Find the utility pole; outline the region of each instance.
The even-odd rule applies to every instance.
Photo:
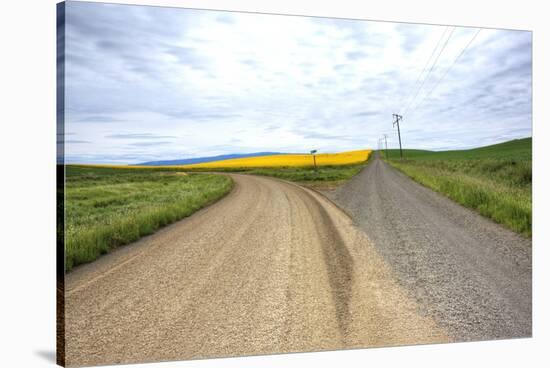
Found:
[[[387,140],[387,136],[388,135],[384,134],[385,146],[385,151],[386,155],[385,155],[386,157],[384,158],[388,159],[388,155]]]
[[[394,127],[397,123],[399,141],[400,151],[400,156],[401,160],[403,159],[402,146],[401,141],[400,130],[399,121],[402,120],[402,116],[397,114],[393,114],[393,116],[395,119],[394,123],[393,121],[393,125]]]

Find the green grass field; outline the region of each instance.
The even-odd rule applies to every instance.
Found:
[[[360,164],[325,166],[319,166],[316,171],[313,166],[303,167],[288,167],[266,168],[245,168],[187,169],[187,172],[207,172],[211,171],[220,172],[230,172],[250,174],[255,175],[268,176],[290,181],[296,182],[302,185],[317,189],[331,189],[341,184],[350,179],[364,168],[368,161]],[[373,156],[370,154],[369,159]]]
[[[199,209],[217,200],[229,192],[233,184],[229,177],[219,175],[197,174],[186,175],[179,170],[155,169],[120,169],[93,167],[81,167],[68,165],[66,169],[65,203],[66,217],[65,246],[65,269],[69,270],[77,265],[95,260],[96,258],[114,248],[135,241],[141,237],[152,233],[161,227],[190,215]]]
[[[242,171],[246,173],[256,175],[269,176],[285,180],[292,181],[311,188],[325,190],[332,189],[350,179],[359,172],[367,163],[362,164],[327,166],[318,167],[317,171],[312,167],[267,168],[260,168]]]
[[[526,138],[469,150],[443,151],[439,152],[416,150],[404,150],[404,161],[399,160],[399,150],[389,150],[387,162],[418,182],[442,194],[467,207],[471,208],[516,232],[528,237],[532,235],[532,138]],[[385,159],[385,152],[381,150],[380,155]]]

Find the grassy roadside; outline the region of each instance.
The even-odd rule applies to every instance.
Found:
[[[175,170],[137,169],[127,170],[110,168],[67,166],[66,171],[65,203],[66,215],[65,267],[67,271],[80,264],[92,261],[101,255],[116,247],[127,244],[153,232],[162,227],[189,215],[222,197],[229,192],[233,185],[232,180],[226,176],[202,174],[185,174]]]
[[[297,167],[249,168],[202,168],[186,169],[186,172],[231,172],[274,177],[285,180],[292,181],[304,186],[319,190],[331,190],[344,183],[362,170],[368,163],[372,157],[372,153],[367,160],[367,161],[357,164],[319,166],[316,171],[313,166]]]
[[[532,171],[531,138],[528,138],[470,150],[433,152],[416,150],[404,150],[404,161],[396,159],[399,155],[398,150],[390,150],[388,163],[403,172],[414,180],[487,217],[527,237],[531,237],[532,231]],[[380,157],[384,157],[383,151]]]
[[[304,186],[318,190],[331,190],[344,183],[350,179],[364,168],[366,163],[361,164],[330,166],[320,166],[316,172],[314,167],[290,168],[276,168],[254,169],[246,173],[257,175],[269,176],[285,180],[292,181]]]

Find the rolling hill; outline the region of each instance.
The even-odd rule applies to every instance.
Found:
[[[153,161],[140,163],[133,166],[162,166],[183,165],[187,165],[205,163],[224,160],[233,159],[253,157],[269,156],[274,155],[280,155],[285,153],[273,152],[255,152],[257,153],[239,154],[232,154],[213,156],[194,158],[169,160]]]

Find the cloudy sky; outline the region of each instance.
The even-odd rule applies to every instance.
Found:
[[[311,149],[327,152],[377,147],[378,138],[387,133],[389,146],[398,147],[397,132],[392,126],[392,113],[402,114],[401,132],[404,147],[430,149],[468,148],[531,135],[531,57],[532,39],[529,32],[455,27],[182,9],[73,2],[66,4],[65,154],[68,162],[93,163],[136,163],[150,160],[187,158],[232,153],[245,153],[262,151],[305,152]]]

